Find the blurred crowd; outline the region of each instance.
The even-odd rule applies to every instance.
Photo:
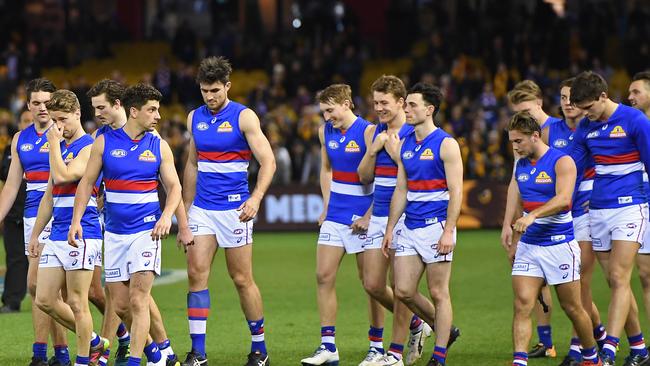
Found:
[[[173,16],[173,1],[160,0],[161,5],[143,35],[145,40],[162,40],[171,43],[172,58],[160,58],[156,69],[142,75],[141,80],[153,84],[163,93],[165,106],[160,132],[174,150],[179,170],[183,168],[188,137],[185,125],[186,112],[202,104],[198,87],[194,81],[196,66],[205,55],[224,55],[230,59],[235,69],[264,71],[266,78],[236,101],[247,105],[257,113],[275,152],[278,167],[274,184],[317,184],[320,164],[318,128],[323,121],[314,95],[330,83],[343,82],[351,85],[356,96],[356,113],[371,121],[375,121],[371,97],[362,75],[381,61],[385,73],[396,73],[408,86],[418,81],[432,82],[443,89],[446,99],[435,122],[458,139],[462,150],[466,178],[506,181],[510,178],[512,155],[504,130],[510,115],[505,96],[508,90],[519,80],[533,79],[545,92],[544,110],[551,115],[559,115],[559,81],[590,68],[608,78],[613,100],[625,101],[630,75],[646,68],[650,53],[650,3],[641,1],[600,1],[580,6],[568,2],[566,17],[559,18],[547,4],[527,1],[457,1],[452,9],[441,2],[411,2],[389,1],[391,14],[385,34],[369,36],[363,32],[358,16],[349,8],[342,17],[310,19],[308,9],[303,8],[305,26],[268,36],[250,26],[243,30],[237,21],[221,17],[217,33],[207,37],[191,27],[189,22]],[[131,36],[119,26],[119,17],[108,15],[101,19],[90,19],[68,9],[62,38],[38,37],[49,30],[48,24],[7,22],[14,27],[3,34],[4,50],[0,50],[0,151],[6,147],[26,101],[24,82],[41,74],[44,68],[56,66],[71,67],[85,57],[109,58],[108,43],[129,40]],[[56,86],[73,90],[79,97],[88,133],[96,127],[86,92],[92,85],[82,76]],[[116,70],[110,77],[124,81],[123,70]],[[72,8],[83,7],[83,2],[70,1]],[[305,2],[317,7],[332,3],[325,2]],[[69,34],[75,42],[61,43]],[[397,65],[405,58],[407,68]]]

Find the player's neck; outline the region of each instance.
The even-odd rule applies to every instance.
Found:
[[[127,119],[126,113],[122,108],[120,112],[120,117],[116,119],[108,125],[114,130],[124,127],[126,123]]]
[[[544,124],[550,116],[540,109],[539,111],[534,117],[540,126]]]
[[[393,132],[399,132],[399,131],[405,123],[405,116],[403,112],[402,112],[397,115],[391,120],[387,122],[387,127],[388,131]]]
[[[428,136],[433,132],[438,129],[435,125],[432,119],[427,119],[427,120],[414,126],[415,135],[417,140],[420,141],[424,139]]]
[[[46,123],[36,122],[34,122],[34,126],[36,130],[37,133],[41,134],[45,132],[53,123],[52,120],[48,120]]]
[[[618,108],[619,104],[615,102],[610,99],[607,99],[605,108],[603,113],[600,119],[603,123],[609,120],[616,110]]]
[[[565,116],[565,122],[570,129],[575,130],[579,121],[580,121],[580,118],[566,118]]]
[[[209,110],[212,115],[218,114],[220,112],[224,109],[225,109],[228,104],[229,104],[230,101],[227,97],[222,104],[220,107],[215,110]]]
[[[132,119],[129,119],[123,128],[124,132],[132,139],[130,140],[139,140],[145,135],[146,131],[145,129],[138,125],[137,121]]]
[[[77,129],[75,133],[72,137],[68,139],[69,138],[64,139],[67,146],[68,145],[69,145],[80,138],[84,135],[85,135],[85,132],[82,126],[80,125],[78,129]]]
[[[543,143],[539,143],[534,149],[530,160],[537,161],[549,150],[549,146]]]
[[[345,115],[341,127],[342,130],[346,130],[350,128],[354,123],[356,121],[357,117],[350,109]]]

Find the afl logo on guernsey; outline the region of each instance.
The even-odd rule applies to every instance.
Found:
[[[67,163],[68,163],[74,159],[74,155],[72,152],[70,153],[65,157],[64,162]]]
[[[555,148],[563,148],[567,146],[568,144],[567,140],[563,139],[556,139],[553,144]]]
[[[619,138],[626,137],[626,133],[621,126],[615,126],[610,133],[609,137],[612,138]]]
[[[20,145],[20,150],[24,152],[28,152],[32,150],[33,150],[34,146],[31,144],[27,143]]]
[[[551,183],[553,182],[551,177],[544,171],[541,171],[537,176],[535,180],[535,183],[542,184],[546,184]]]
[[[218,126],[217,132],[223,133],[226,132],[232,132],[233,128],[229,121],[225,121]]]
[[[150,162],[156,162],[156,156],[149,150],[145,150],[144,152],[140,154],[138,159],[141,161]]]
[[[43,144],[39,150],[39,152],[44,153],[49,153],[49,142],[45,142],[47,143]]]
[[[117,158],[122,158],[126,156],[127,154],[127,152],[125,150],[121,149],[115,149],[110,152],[110,154],[111,156]]]
[[[434,158],[434,156],[430,148],[426,148],[421,154],[420,156],[420,160],[433,160]]]
[[[332,140],[330,142],[329,140],[328,147],[333,150],[338,149],[339,145],[336,141]]]
[[[348,142],[345,148],[345,152],[360,152],[360,148],[358,144],[357,144],[355,140],[352,140]]]
[[[415,154],[411,151],[407,151],[402,154],[402,158],[406,160],[411,159],[414,155]]]
[[[209,127],[209,125],[205,122],[201,122],[197,124],[197,129],[200,131],[204,131],[208,129]]]
[[[522,173],[518,175],[517,178],[518,181],[523,183],[524,182],[528,181],[530,177],[529,175],[525,173]]]

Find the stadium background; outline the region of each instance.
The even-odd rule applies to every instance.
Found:
[[[386,0],[307,1],[275,0],[127,0],[111,1],[89,0],[0,1],[0,152],[8,147],[26,100],[24,81],[39,76],[49,77],[58,87],[74,90],[82,103],[82,117],[88,133],[96,128],[86,90],[101,78],[108,77],[129,83],[142,81],[154,84],[164,95],[160,132],[173,149],[178,170],[182,172],[188,139],[185,123],[186,113],[202,103],[194,78],[198,61],[206,55],[224,55],[233,62],[231,98],[250,106],[260,117],[264,131],[272,144],[278,167],[273,185],[259,215],[257,228],[273,230],[301,229],[307,232],[259,233],[255,238],[256,276],[265,299],[268,337],[274,365],[295,364],[318,343],[318,320],[314,282],[316,222],[320,209],[318,174],[320,162],[317,128],[323,121],[314,100],[315,93],[333,81],[352,85],[357,114],[374,121],[369,84],[381,74],[396,74],[409,85],[421,80],[435,83],[445,90],[445,99],[436,123],[456,137],[462,148],[466,183],[461,225],[466,228],[499,227],[504,203],[504,183],[510,178],[512,155],[504,129],[510,115],[504,95],[520,79],[533,79],[544,89],[546,112],[559,115],[558,81],[589,68],[608,78],[612,99],[625,102],[630,76],[650,66],[650,1],[571,0],[560,13],[542,0],[428,0],[412,1]],[[461,230],[452,283],[456,324],[464,329],[462,339],[450,352],[449,364],[507,365],[510,355],[511,294],[507,263],[495,230]],[[215,264],[211,287],[215,308],[209,322],[208,353],[219,365],[238,364],[247,347],[247,330],[220,255]],[[365,354],[367,321],[364,293],[356,278],[353,261],[345,260],[339,282],[339,343],[345,365],[357,364]],[[188,350],[183,254],[168,239],[164,259],[168,283],[155,288],[176,353]],[[24,364],[32,343],[27,299],[19,315],[0,315],[0,365]],[[556,345],[562,354],[568,343],[568,323],[558,309],[554,318]],[[605,309],[607,293],[601,275],[595,276],[595,297],[601,309]],[[559,361],[532,361],[536,364],[555,364]],[[255,166],[251,166],[251,182],[255,182]]]

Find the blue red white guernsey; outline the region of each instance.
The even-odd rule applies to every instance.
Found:
[[[579,169],[581,164],[588,155],[593,156],[595,164],[595,175],[590,205],[591,209],[606,209],[624,207],[646,203],[647,199],[642,176],[645,166],[650,163],[650,124],[645,116],[637,109],[620,104],[615,111],[606,122],[591,122],[586,119],[582,119],[574,136],[576,145],[572,153]]]
[[[574,219],[588,213],[585,206],[590,199],[593,186],[593,181],[595,174],[594,162],[592,156],[587,156],[580,164],[577,168],[577,172],[584,172],[581,179],[576,179],[576,186],[572,203],[572,215]],[[575,130],[571,129],[564,120],[558,120],[548,124],[549,132],[549,146],[557,149],[566,154],[571,155],[575,140],[574,139]]]
[[[388,154],[383,148],[377,153],[375,171],[373,205],[373,209],[372,216],[387,217],[389,214],[389,208],[392,195],[395,189],[397,178],[397,165]],[[413,131],[413,126],[404,123],[398,134],[401,139]],[[374,141],[381,132],[387,131],[388,126],[384,123],[378,123],[372,140]]]
[[[515,175],[523,204],[524,214],[527,214],[546,203],[556,195],[556,185],[557,181],[555,167],[558,160],[567,155],[556,149],[550,148],[541,158],[534,162],[527,158],[522,158],[518,160],[515,170]],[[574,240],[573,221],[570,208],[567,208],[553,215],[535,219],[533,224],[528,227],[520,239],[522,243],[541,246],[550,246],[569,242]]]
[[[414,132],[406,136],[403,141],[401,151],[401,157],[407,177],[407,203],[405,211],[405,224],[408,229],[416,229],[445,221],[448,207],[449,195],[443,161],[440,156],[440,150],[443,139],[452,137],[441,129],[437,129],[421,141],[417,141]]]
[[[95,138],[97,138],[102,135],[108,132],[113,130],[110,125],[103,125],[97,129],[95,136]]]
[[[161,213],[157,189],[159,168],[161,163],[160,138],[148,132],[139,140],[132,140],[121,128],[104,133],[105,141],[102,172],[105,190],[106,231],[115,234],[133,234],[153,229]]]
[[[252,155],[251,150],[239,126],[239,117],[242,111],[247,108],[243,105],[229,100],[227,105],[216,114],[212,114],[206,104],[194,110],[192,118],[192,132],[196,146],[198,165],[198,172],[194,205],[203,209],[221,211],[237,209],[241,204],[249,198],[248,175],[248,166]]]
[[[358,116],[349,129],[344,131],[333,127],[332,122],[326,122],[324,130],[324,140],[328,156],[332,169],[332,180],[330,188],[330,198],[328,203],[326,220],[345,225],[351,225],[353,221],[365,214],[372,203],[373,189],[373,184],[362,185],[356,170],[367,148],[365,144],[364,133],[370,123]]]
[[[45,136],[45,132],[40,134],[36,131],[34,123],[20,133],[17,143],[17,150],[25,175],[27,183],[26,190],[26,199],[25,204],[24,217],[29,218],[36,217],[39,205],[47,186],[49,178],[49,144]]]
[[[562,119],[555,117],[549,116],[546,120],[541,126],[541,129],[543,129],[550,126],[550,125],[559,122],[557,121],[562,121]]]
[[[52,188],[53,200],[53,208],[52,215],[53,217],[51,233],[49,239],[53,241],[66,241],[73,214],[74,199],[79,181],[62,184],[54,184]],[[99,221],[96,199],[96,190],[94,190],[81,221],[84,239],[102,239],[102,233]],[[83,148],[92,144],[94,140],[90,135],[85,135],[66,146],[65,140],[61,142],[61,150],[63,159],[66,165],[75,158]]]

